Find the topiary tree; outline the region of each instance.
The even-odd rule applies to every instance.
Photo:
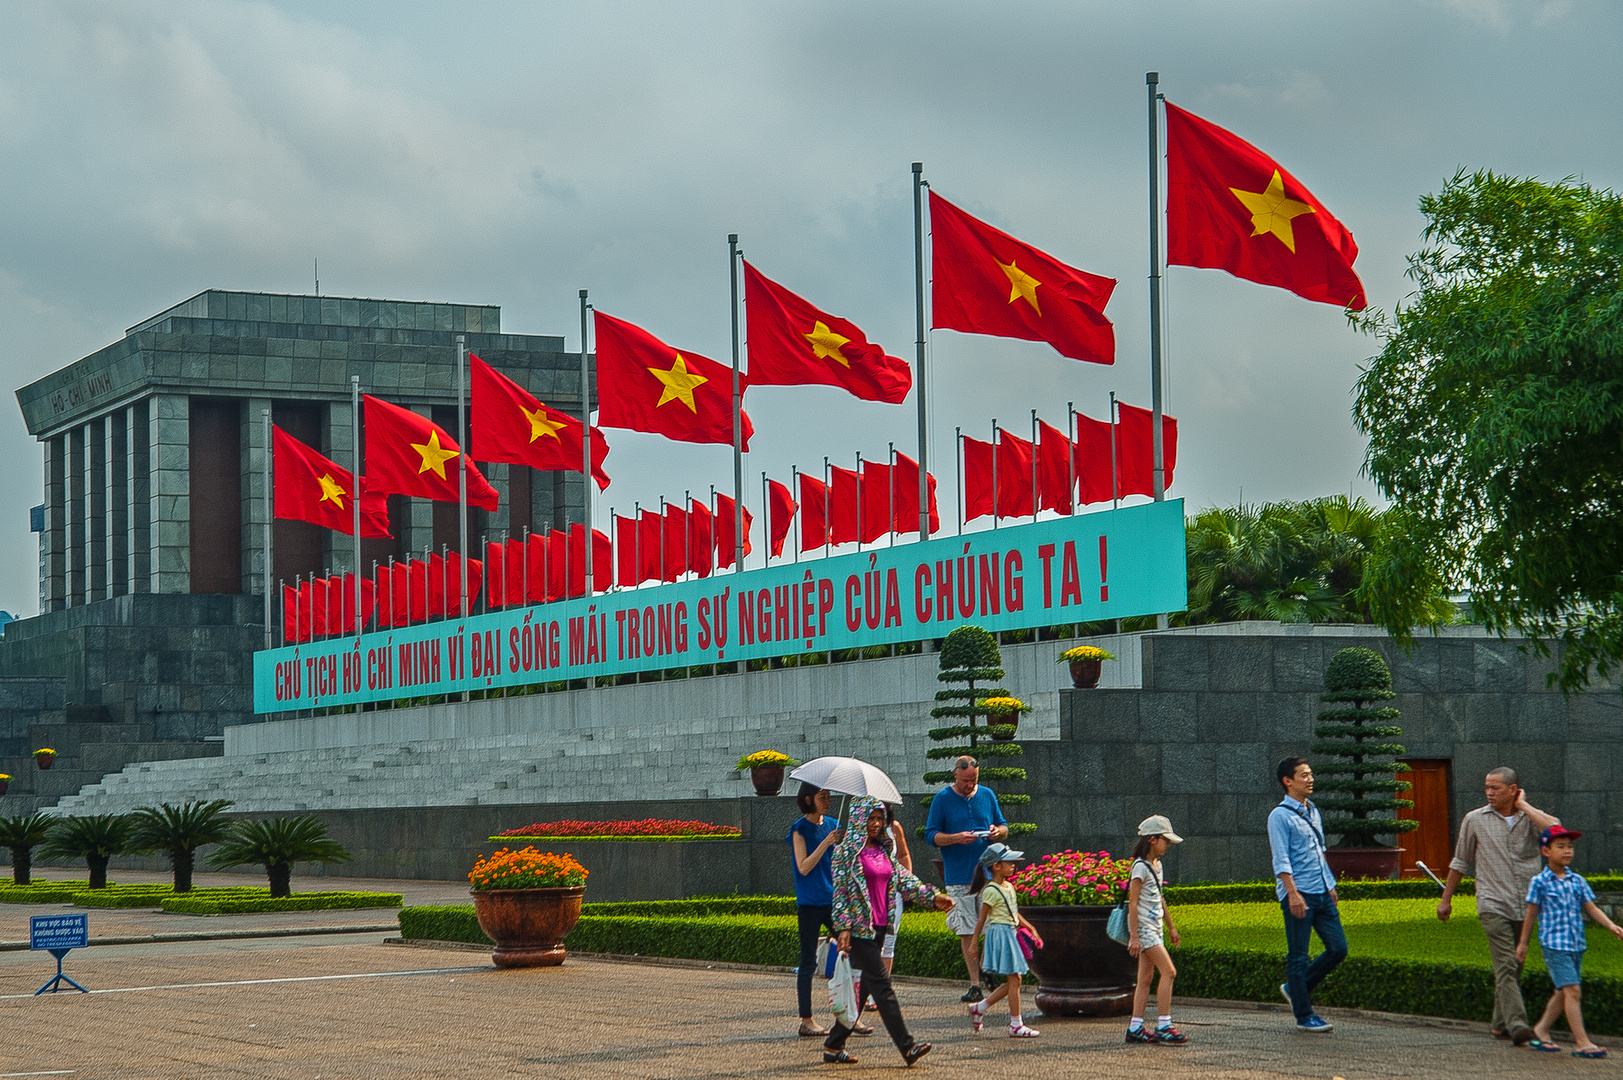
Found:
[[[0,846],[10,850],[12,860],[14,885],[30,885],[32,850],[46,840],[56,822],[55,818],[42,812],[30,814],[21,814],[0,818]]]
[[[196,849],[202,845],[224,842],[231,834],[231,824],[222,814],[234,804],[229,800],[206,801],[189,801],[177,806],[165,803],[158,807],[142,807],[132,812],[134,827],[131,845],[137,850],[166,852],[171,859],[175,894],[191,892]]]
[[[72,859],[85,858],[89,871],[88,888],[103,889],[107,884],[107,868],[110,857],[132,851],[131,838],[135,822],[127,815],[103,814],[60,818],[41,848],[42,855],[47,858]]]
[[[992,725],[984,703],[988,698],[1009,697],[1009,690],[995,684],[1005,676],[996,637],[981,627],[967,626],[955,629],[944,639],[939,657],[938,681],[949,684],[961,684],[961,688],[939,690],[935,696],[939,704],[930,711],[933,719],[949,718],[960,722],[928,731],[931,741],[949,744],[930,748],[926,756],[932,761],[950,760],[968,752],[979,759],[1022,755],[1023,749],[1017,742],[991,742],[992,734],[1013,735],[1015,727]],[[1026,771],[1020,767],[981,765],[980,780],[993,784],[1026,780]],[[998,787],[998,800],[1003,807],[1030,804],[1029,794],[1007,793]],[[927,771],[922,778],[928,784],[951,783],[953,776],[951,769]],[[1034,832],[1036,824],[1009,822],[1011,836]]]
[[[298,862],[334,863],[348,860],[352,857],[339,843],[328,837],[326,826],[312,814],[292,818],[283,817],[235,823],[230,835],[210,857],[210,865],[221,869],[248,864],[260,864],[265,866],[269,880],[270,894],[274,899],[291,896],[290,882],[293,865]]]
[[[1402,736],[1402,728],[1392,722],[1401,715],[1395,707],[1373,707],[1373,703],[1394,699],[1389,668],[1381,655],[1367,648],[1353,647],[1339,650],[1325,668],[1323,702],[1348,706],[1321,711],[1315,733],[1319,738],[1338,740],[1315,744],[1312,751],[1340,759],[1317,766],[1315,772],[1325,778],[1316,783],[1317,792],[1332,793],[1315,799],[1325,818],[1325,832],[1342,836],[1336,847],[1386,846],[1375,843],[1377,837],[1402,834],[1418,827],[1417,821],[1384,816],[1414,806],[1411,800],[1394,797],[1412,786],[1407,781],[1396,779],[1394,774],[1409,771],[1409,765],[1393,760],[1406,751],[1402,745],[1387,740]]]

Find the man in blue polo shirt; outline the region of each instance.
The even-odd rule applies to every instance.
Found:
[[[966,754],[954,761],[952,786],[937,793],[931,800],[925,831],[925,840],[941,850],[947,894],[956,901],[947,914],[947,924],[958,936],[971,985],[961,1000],[970,1004],[983,998],[979,980],[980,964],[974,936],[980,906],[978,897],[970,895],[979,857],[989,843],[1005,839],[1010,834],[994,791],[978,784],[978,761]]]
[[[1285,792],[1281,802],[1270,812],[1267,827],[1277,894],[1283,911],[1287,941],[1286,982],[1279,989],[1292,1006],[1299,1030],[1314,1033],[1330,1032],[1333,1026],[1312,1011],[1310,993],[1348,955],[1347,941],[1340,921],[1335,878],[1326,861],[1323,819],[1309,798],[1315,785],[1311,767],[1300,756],[1281,760],[1275,773]],[[1316,931],[1325,950],[1309,963],[1310,940]]]

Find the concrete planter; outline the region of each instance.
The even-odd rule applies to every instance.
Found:
[[[564,941],[580,918],[585,886],[554,888],[471,890],[479,926],[496,945],[491,958],[498,968],[556,966],[563,963],[566,953]]]
[[[1035,926],[1045,945],[1032,955],[1028,965],[1038,978],[1037,1005],[1048,1016],[1110,1016],[1127,1014],[1131,1009],[1138,964],[1125,947],[1107,937],[1106,929],[1112,905],[1022,905],[1019,912]]]
[[[784,767],[780,765],[751,766],[750,772],[751,782],[758,797],[774,797],[780,794],[784,780]]]

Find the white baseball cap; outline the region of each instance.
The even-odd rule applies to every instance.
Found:
[[[1182,838],[1174,832],[1170,820],[1164,815],[1154,815],[1143,820],[1138,827],[1138,833],[1139,837],[1154,836],[1163,836],[1175,844],[1183,842]]]

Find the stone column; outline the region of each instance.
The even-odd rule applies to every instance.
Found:
[[[84,518],[85,506],[85,428],[76,426],[65,434],[67,453],[65,476],[65,522],[66,526],[67,580],[66,599],[68,607],[85,604],[87,531]]]
[[[190,512],[189,401],[185,394],[155,394],[149,399],[150,511],[149,521],[150,551],[150,591],[156,593],[190,593]]]
[[[243,544],[243,574],[247,592],[268,596],[274,589],[274,584],[266,581],[267,566],[264,539],[266,514],[265,503],[265,461],[269,449],[265,444],[263,411],[272,409],[272,399],[248,398],[243,419],[244,429],[242,440]]]
[[[106,422],[102,418],[84,425],[86,450],[85,457],[86,474],[85,478],[87,542],[86,603],[94,602],[107,597],[108,578],[107,571]]]
[[[130,593],[148,593],[151,589],[150,516],[151,512],[150,453],[150,409],[148,401],[142,400],[125,409],[128,452],[126,456],[127,542],[127,576]]]
[[[60,610],[66,606],[66,544],[65,540],[66,502],[65,464],[67,439],[62,434],[43,439],[44,459],[44,526],[40,539],[41,561],[41,587],[39,611],[43,613]]]
[[[128,418],[125,410],[120,410],[105,417],[105,497],[106,563],[107,597],[119,596],[129,592],[128,564]]]

